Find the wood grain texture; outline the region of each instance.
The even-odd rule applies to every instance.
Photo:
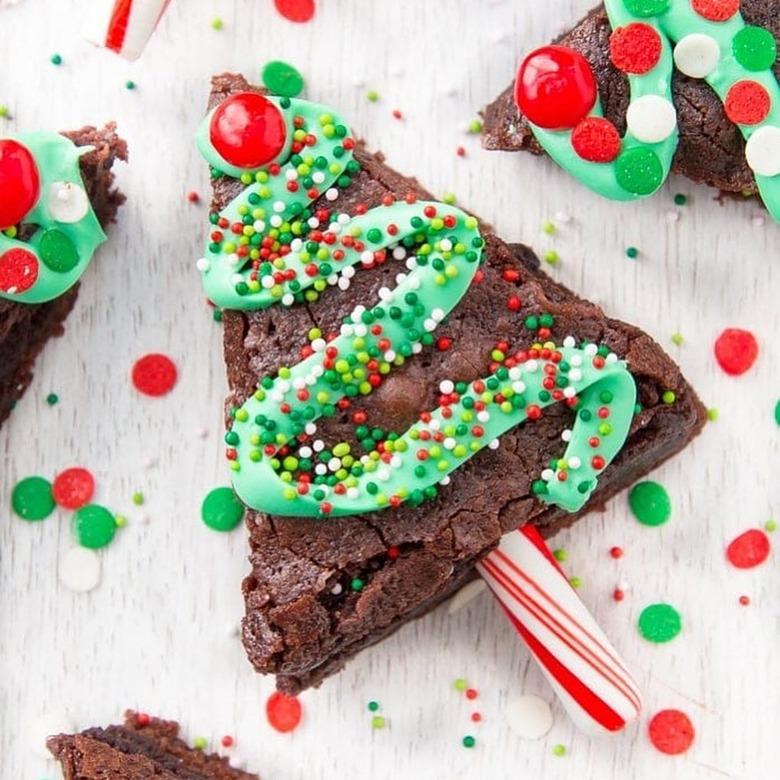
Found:
[[[763,215],[756,203],[715,203],[713,192],[674,179],[652,200],[623,205],[602,202],[546,160],[482,151],[463,125],[508,83],[520,52],[550,38],[586,10],[590,0],[528,2],[321,0],[315,23],[296,27],[277,16],[270,0],[176,1],[140,62],[129,64],[86,43],[79,35],[88,4],[72,0],[26,0],[0,12],[0,103],[8,104],[13,120],[0,120],[0,133],[32,128],[67,128],[114,118],[130,144],[131,164],[119,177],[129,203],[86,277],[64,338],[47,346],[30,389],[0,433],[0,778],[56,777],[40,750],[47,733],[116,721],[126,705],[180,719],[188,737],[235,735],[234,756],[272,780],[344,776],[438,778],[601,778],[683,780],[772,777],[771,747],[778,718],[776,644],[780,626],[777,558],[754,572],[738,572],[726,566],[723,547],[737,532],[766,522],[780,501],[776,471],[780,436],[771,414],[779,396],[780,228],[752,223]],[[232,68],[253,77],[270,57],[294,61],[308,78],[308,97],[341,107],[355,129],[402,171],[414,173],[435,192],[454,191],[462,203],[493,223],[505,238],[559,251],[562,260],[553,275],[613,313],[646,329],[668,347],[707,403],[721,416],[688,451],[655,474],[673,496],[674,518],[661,529],[644,528],[631,519],[624,496],[555,540],[569,551],[567,569],[583,579],[582,594],[635,672],[647,699],[642,722],[614,740],[592,740],[576,734],[557,704],[554,730],[538,743],[520,740],[505,726],[503,707],[518,692],[553,696],[486,592],[452,616],[443,608],[354,660],[343,674],[303,696],[306,722],[293,735],[278,735],[266,724],[263,706],[273,682],[253,675],[233,630],[241,616],[240,580],[248,568],[243,530],[216,536],[198,520],[201,495],[227,478],[220,457],[221,401],[225,389],[219,328],[203,304],[194,264],[203,240],[205,209],[185,202],[188,189],[207,193],[207,172],[192,143],[213,72]],[[10,515],[10,489],[18,478],[35,473],[49,476],[76,463],[91,468],[98,480],[97,500],[128,516],[128,525],[103,555],[103,584],[89,595],[70,594],[57,583],[57,560],[72,543],[69,513],[59,512],[46,522],[27,524]],[[690,713],[698,738],[688,755],[672,759],[655,752],[644,735],[649,714],[672,705]],[[726,326],[752,327],[760,337],[761,357],[750,374],[737,379],[724,376],[712,358],[713,339]],[[142,399],[127,379],[133,359],[150,350],[174,356],[181,374],[175,392],[165,399]],[[638,636],[634,624],[643,606],[658,601],[672,602],[684,615],[684,633],[668,646],[651,646]],[[453,677],[466,676],[479,690],[480,727],[468,720],[473,707],[450,687]],[[366,702],[379,699],[390,727],[372,732]],[[676,223],[668,218],[676,191],[690,195]],[[610,594],[618,582],[628,585],[627,599],[616,606]],[[540,230],[548,217],[561,224],[552,238]],[[459,746],[467,732],[478,737],[472,752]],[[627,552],[616,562],[606,552],[616,543]],[[642,250],[635,262],[623,255],[628,244]],[[135,489],[148,497],[142,508],[130,502]],[[556,742],[568,746],[565,759],[550,753]],[[219,13],[226,25],[217,33],[208,24]],[[369,87],[381,92],[377,104],[364,99]],[[62,400],[52,408],[43,399],[53,390]],[[57,50],[65,60],[59,69],[47,60]],[[686,338],[679,349],[669,339],[677,330]],[[743,592],[753,600],[746,609],[736,603]]]

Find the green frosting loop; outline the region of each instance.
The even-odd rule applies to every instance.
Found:
[[[97,247],[107,239],[88,199],[81,176],[79,158],[93,147],[78,147],[66,137],[54,132],[29,132],[12,138],[32,155],[37,171],[39,190],[36,202],[23,218],[21,224],[35,226],[34,233],[24,240],[19,240],[19,225],[13,226],[0,232],[0,297],[19,302],[33,304],[49,301],[61,295],[77,282],[86,269]]]

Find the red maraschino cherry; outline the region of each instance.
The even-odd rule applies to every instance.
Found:
[[[257,168],[274,160],[284,147],[287,133],[284,117],[278,107],[264,95],[250,92],[244,92],[231,96],[220,104],[213,114],[210,125],[210,140],[217,152],[230,164],[240,168]]]
[[[26,147],[13,139],[0,139],[0,229],[11,227],[21,222],[36,204],[40,191],[40,177],[34,157]]]
[[[581,54],[566,46],[548,45],[537,49],[529,54],[520,65],[515,84],[515,101],[518,108],[533,124],[549,130],[564,130],[573,128],[586,116],[595,104],[597,96],[597,85],[590,65]]]

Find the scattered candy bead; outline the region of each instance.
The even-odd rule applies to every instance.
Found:
[[[246,509],[230,487],[217,487],[210,491],[203,500],[201,508],[201,518],[206,525],[214,530],[225,532],[232,530],[240,523]]]
[[[567,750],[565,746],[561,744],[556,744],[552,749],[552,753],[557,757],[562,757],[566,755]]]
[[[688,716],[679,710],[668,709],[657,712],[649,722],[648,733],[650,741],[656,749],[663,753],[671,755],[681,754],[689,749],[694,740],[695,730]]]
[[[457,691],[462,692],[466,690],[468,686],[467,680],[463,678],[458,678],[454,681],[453,686]]]
[[[372,728],[375,729],[383,729],[386,724],[386,720],[384,716],[378,715],[374,715],[371,720]]]
[[[314,0],[274,0],[275,7],[282,16],[290,21],[298,23],[302,23],[310,21],[314,16],[316,8]]]
[[[681,616],[671,605],[664,603],[657,603],[647,607],[641,612],[638,622],[638,629],[643,638],[654,643],[665,643],[676,637],[681,632]]]
[[[266,703],[266,714],[269,724],[277,731],[284,733],[294,730],[300,723],[302,716],[302,708],[299,699],[294,696],[288,696],[276,690],[269,697]]]
[[[234,738],[230,735],[224,735],[221,740],[222,746],[226,748],[230,748],[234,746],[235,742]]]
[[[513,697],[507,704],[505,712],[508,725],[518,736],[524,739],[538,739],[546,735],[553,726],[554,720],[552,711],[548,703],[536,695],[522,695]]]
[[[743,569],[754,568],[767,560],[771,549],[769,537],[760,529],[751,529],[738,536],[729,543],[726,550],[726,557],[733,566]]]
[[[51,406],[56,405],[59,400],[59,396],[55,393],[49,393],[46,397],[46,403]]]
[[[671,503],[668,493],[662,485],[652,481],[644,481],[633,486],[629,493],[629,506],[636,519],[643,525],[652,526],[658,526],[667,522],[671,515]]]
[[[623,551],[621,547],[617,546],[613,546],[610,550],[610,555],[613,559],[617,559],[623,557]]]
[[[102,565],[100,558],[94,550],[79,546],[76,546],[67,551],[60,559],[58,567],[58,576],[61,584],[72,591],[79,592],[87,592],[95,588],[100,582]]]
[[[55,506],[51,483],[42,477],[32,476],[18,481],[12,490],[11,501],[13,511],[21,518],[30,521],[36,521],[44,519],[51,514]]]
[[[113,514],[101,505],[87,504],[76,511],[72,519],[73,531],[80,545],[92,549],[96,549],[107,545],[113,540],[117,527]]]
[[[465,748],[469,748],[469,749],[474,747],[476,743],[476,739],[470,735],[465,735],[462,740],[462,744]]]
[[[65,470],[56,476],[52,488],[53,498],[57,504],[67,509],[78,509],[90,501],[94,493],[95,485],[94,478],[89,470],[79,467],[74,467]]]
[[[288,97],[295,97],[303,91],[304,85],[304,79],[298,70],[289,63],[278,60],[268,62],[263,68],[261,76],[263,83],[271,93]]]
[[[749,331],[736,328],[730,328],[723,331],[715,341],[714,350],[717,361],[725,373],[734,376],[741,375],[751,368],[758,355],[758,344],[753,334]]]
[[[177,368],[171,359],[162,354],[152,353],[144,356],[136,361],[132,369],[132,381],[137,390],[143,394],[155,397],[165,395],[173,389],[177,379]]]
[[[369,702],[367,706],[369,711],[374,712],[376,712],[379,708],[379,703],[373,700]]]
[[[218,17],[212,19],[211,24],[212,29],[216,31],[222,30],[224,26],[224,23],[222,19]]]
[[[750,599],[747,595],[743,595],[739,597],[738,601],[741,606],[748,606],[750,603]]]
[[[639,250],[633,246],[629,246],[626,250],[626,256],[632,259],[636,259],[639,254]]]
[[[63,59],[61,55],[57,53],[56,53],[52,55],[51,54],[50,61],[53,65],[58,66],[62,64],[63,63]]]

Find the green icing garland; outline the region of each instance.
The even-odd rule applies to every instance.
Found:
[[[544,47],[529,55],[521,67],[516,86],[516,101],[527,117],[537,140],[554,160],[597,193],[615,200],[628,200],[653,194],[667,178],[679,138],[671,90],[673,63],[689,77],[704,78],[725,105],[727,114],[746,138],[746,157],[765,205],[774,218],[780,222],[780,87],[772,71],[778,47],[769,31],[744,23],[737,0],[604,0],[613,31],[610,46],[613,63],[627,74],[631,92],[626,132],[622,140],[604,116],[592,76],[581,72],[589,64],[571,49],[578,86],[585,114],[557,127],[534,124],[534,102],[543,86],[534,76],[561,78],[539,58],[549,57],[566,47]],[[546,117],[555,113],[553,104],[558,98],[552,90],[547,94]]]
[[[7,226],[0,233],[0,297],[19,302],[33,304],[49,301],[64,293],[78,281],[88,265],[95,250],[106,238],[84,190],[78,158],[93,147],[78,147],[66,137],[52,132],[30,132],[8,139],[0,139],[3,149],[12,146],[26,160],[32,157],[29,165],[39,186],[32,207],[22,218],[23,224],[38,226],[28,240],[17,240],[18,225]],[[6,159],[0,152],[0,169]],[[18,169],[11,167],[11,179]],[[2,181],[11,181],[7,175]]]
[[[293,516],[352,515],[432,499],[452,472],[485,447],[498,447],[498,436],[527,420],[539,419],[545,407],[562,400],[576,413],[573,429],[564,433],[567,449],[532,485],[541,500],[574,512],[581,508],[597,485],[598,476],[625,443],[634,411],[637,388],[625,364],[605,348],[566,339],[560,348],[550,341],[531,345],[511,367],[501,366],[491,375],[470,383],[443,381],[438,406],[400,435],[359,425],[355,433],[365,454],[359,455],[347,441],[328,449],[316,436],[317,420],[337,414],[343,401],[369,395],[395,367],[433,343],[433,331],[465,294],[479,267],[484,243],[474,218],[455,207],[409,197],[369,209],[357,205],[355,214],[313,212],[309,205],[323,195],[334,202],[359,172],[349,129],[331,109],[301,100],[262,98],[282,111],[289,133],[268,146],[279,152],[268,166],[242,171],[225,159],[214,145],[214,112],[207,116],[198,132],[199,148],[217,172],[237,174],[247,187],[211,220],[216,229],[199,264],[206,292],[216,304],[230,308],[256,309],[315,300],[329,285],[347,289],[356,266],[373,267],[390,259],[406,264],[393,289],[381,287],[374,307],[357,306],[331,341],[314,329],[303,360],[259,381],[257,392],[233,413],[234,421],[226,439],[234,489],[249,506],[275,514]],[[257,111],[269,112],[249,95]]]

